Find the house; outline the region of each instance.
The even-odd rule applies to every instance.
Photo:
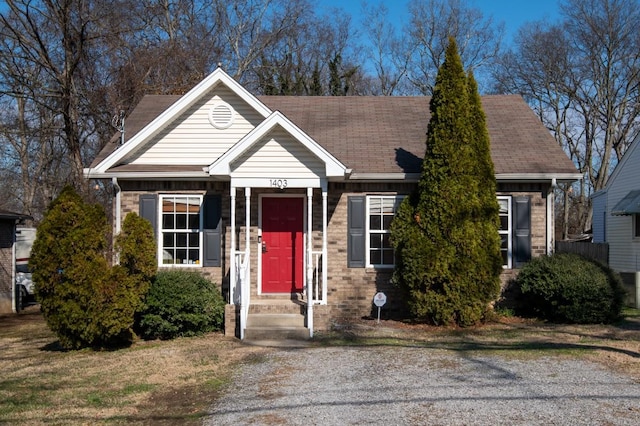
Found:
[[[219,68],[183,96],[145,96],[127,119],[123,135],[115,135],[84,173],[87,179],[110,179],[114,189],[114,230],[117,234],[124,214],[133,211],[152,221],[157,236],[159,267],[195,268],[221,284],[228,301],[226,328],[243,338],[250,324],[269,322],[267,318],[255,316],[284,311],[302,313],[308,336],[342,318],[358,318],[372,314],[372,298],[378,292],[384,292],[389,300],[384,309],[397,309],[401,303],[390,281],[394,258],[387,229],[401,198],[412,191],[419,177],[424,152],[429,111],[429,97],[255,97]],[[492,145],[501,211],[505,280],[531,257],[552,251],[554,227],[553,188],[557,183],[575,181],[581,175],[520,96],[485,96],[483,100]]]
[[[638,136],[629,147],[609,178],[605,188],[593,194],[592,199],[593,216],[592,223],[593,243],[608,243],[609,249],[609,266],[621,274],[628,294],[627,304],[640,308],[640,147],[640,136]]]
[[[16,290],[15,281],[16,274],[15,267],[15,255],[16,225],[21,221],[29,218],[29,216],[0,209],[0,313],[5,313],[16,312],[21,308]]]

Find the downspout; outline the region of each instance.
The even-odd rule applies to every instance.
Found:
[[[13,227],[13,233],[12,240],[13,238],[12,247],[11,280],[12,284],[11,288],[12,288],[12,307],[14,314],[19,312],[18,302],[16,297],[16,293],[18,290],[16,283],[16,239],[17,241],[16,234],[16,222],[14,222]]]
[[[115,205],[114,207],[115,211],[114,218],[115,226],[114,233],[114,237],[120,234],[121,230],[121,189],[119,185],[116,177],[112,177],[112,185],[114,190],[115,200]],[[120,263],[119,252],[114,250],[113,260],[114,264],[119,265]]]
[[[117,177],[112,177],[112,184],[114,189],[115,199],[115,235],[118,235],[121,231],[121,189],[118,184],[118,180]]]
[[[555,223],[555,219],[554,217],[555,213],[554,204],[555,190],[557,187],[557,183],[556,178],[552,178],[550,187],[547,193],[546,205],[547,209],[546,215],[547,217],[547,236],[546,234],[547,255],[551,255],[554,251]]]

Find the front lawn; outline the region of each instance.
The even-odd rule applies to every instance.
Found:
[[[168,341],[137,341],[130,348],[114,351],[95,352],[90,350],[64,351],[58,346],[56,337],[48,330],[36,305],[19,314],[0,317],[0,423],[32,425],[43,424],[137,424],[192,425],[201,424],[207,410],[229,381],[233,370],[243,363],[259,363],[270,349],[246,345],[217,333]],[[375,345],[389,348],[408,345],[455,351],[484,352],[522,359],[534,359],[541,356],[578,357],[588,358],[640,381],[640,311],[626,308],[624,321],[614,325],[557,325],[511,317],[497,318],[495,322],[481,327],[463,328],[432,327],[391,321],[362,320],[347,324],[338,324],[333,332],[317,333],[312,345]]]

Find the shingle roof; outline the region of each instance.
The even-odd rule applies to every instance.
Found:
[[[430,117],[428,97],[373,97],[367,96],[335,97],[287,96],[266,96],[258,98],[272,110],[279,110],[347,167],[355,173],[419,173],[425,150],[427,124]],[[496,174],[555,174],[576,173],[575,167],[523,99],[516,95],[492,95],[481,98],[491,141],[491,150]],[[126,138],[130,138],[177,100],[180,96],[166,95],[145,96],[127,119]],[[116,148],[119,135],[115,136],[92,163],[93,168]]]
[[[24,214],[14,212],[2,209],[0,209],[0,219],[3,220],[10,220],[14,221],[26,219],[30,219],[32,217],[31,216]]]

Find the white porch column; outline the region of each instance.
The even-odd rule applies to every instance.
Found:
[[[322,304],[327,304],[327,293],[328,253],[327,244],[328,239],[327,235],[328,207],[328,200],[327,183],[323,181],[322,192],[322,240]]]
[[[556,184],[556,180],[553,179],[550,187],[548,190],[546,198],[546,212],[547,226],[546,243],[547,247],[546,251],[546,255],[550,255],[554,252],[555,230],[555,216],[554,201]]]
[[[250,216],[251,208],[250,210],[251,188],[246,186],[245,191],[245,205],[246,203],[245,214],[245,256],[249,256],[250,250]]]
[[[234,304],[236,303],[235,297],[236,293],[235,289],[237,281],[236,272],[236,250],[235,231],[236,233],[235,224],[236,198],[236,188],[231,185],[230,192],[231,210],[230,214],[231,230],[231,235],[229,255],[230,256],[229,285],[230,292],[229,297],[230,298],[229,303]]]
[[[313,213],[312,205],[313,195],[313,188],[308,186],[307,191],[307,239],[308,239],[306,255],[307,261],[307,328],[309,329],[310,337],[313,337],[313,302],[314,298],[313,289],[313,258],[312,254],[313,250],[312,221]]]

